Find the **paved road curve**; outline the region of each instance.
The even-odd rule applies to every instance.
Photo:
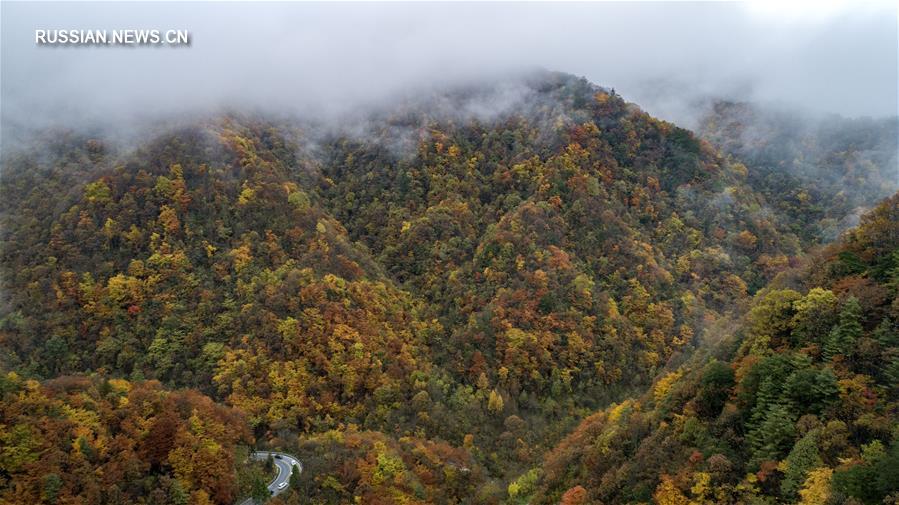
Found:
[[[302,463],[294,457],[284,453],[264,451],[257,451],[250,454],[253,459],[260,461],[264,461],[271,455],[278,470],[278,473],[274,480],[267,486],[272,496],[280,494],[288,489],[290,477],[293,470],[293,465],[296,465],[300,472],[302,471]],[[238,505],[256,505],[252,498],[248,498]]]

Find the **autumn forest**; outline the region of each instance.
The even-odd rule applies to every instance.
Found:
[[[896,119],[809,119],[749,102],[717,101],[702,104],[693,131],[653,117],[615,91],[568,74],[539,71],[503,83],[478,83],[436,89],[327,121],[239,112],[205,116],[171,125],[145,125],[129,141],[112,131],[53,127],[4,150],[0,186],[0,504],[231,505],[249,497],[275,505],[307,503],[414,504],[865,504],[899,503],[899,210]],[[294,454],[303,464],[284,493],[268,498],[273,464],[249,457],[260,448]],[[492,107],[510,87],[516,92],[511,107]]]

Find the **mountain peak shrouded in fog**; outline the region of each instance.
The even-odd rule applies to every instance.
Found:
[[[537,66],[568,71],[617,90],[628,99],[665,118],[686,121],[657,83],[677,83],[677,101],[705,95],[776,102],[845,115],[892,116],[896,111],[896,7],[892,3],[811,7],[805,16],[739,3],[660,4],[656,3],[540,4],[431,4],[329,5],[306,3],[88,4],[4,2],[2,25],[3,115],[4,125],[97,119],[105,121],[229,107],[321,112],[344,111],[365,102],[376,102],[409,88],[457,82]],[[190,30],[191,45],[180,47],[47,47],[34,44],[35,29],[178,29]]]

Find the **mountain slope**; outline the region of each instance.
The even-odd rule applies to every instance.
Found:
[[[0,379],[0,442],[0,500],[4,503],[94,503],[98,504],[157,503],[234,503],[241,490],[241,480],[234,468],[240,457],[238,447],[251,443],[251,436],[242,415],[236,411],[214,403],[208,398],[191,391],[168,392],[158,382],[132,383],[121,379],[64,377],[40,384],[10,373]]]
[[[897,288],[899,277],[899,198],[897,194],[863,217],[860,227],[810,260],[800,271],[781,278],[754,297],[753,305],[734,333],[736,348],[725,345],[712,357],[700,358],[660,378],[649,393],[592,415],[548,455],[533,503],[612,503],[655,500],[661,503],[713,502],[720,503],[774,502],[833,503],[891,503],[899,494],[899,430],[899,346]]]
[[[361,402],[379,388],[405,381],[410,371],[428,371],[424,340],[429,324],[416,322],[414,302],[393,287],[367,255],[348,241],[340,225],[317,208],[286,172],[296,168],[292,153],[269,126],[238,126],[228,122],[162,136],[123,160],[96,153],[94,161],[80,149],[99,146],[97,140],[74,146],[48,168],[51,175],[33,186],[14,174],[29,174],[27,159],[6,172],[4,194],[26,195],[8,200],[4,209],[6,305],[3,322],[4,344],[11,351],[9,365],[42,376],[104,369],[135,378],[156,378],[173,385],[198,387],[243,406],[256,424],[269,408],[280,409],[269,417],[298,426],[320,416],[362,411]],[[248,374],[267,380],[273,368],[294,379],[308,381],[305,395],[275,406],[255,406],[245,392],[258,387],[252,396],[286,395],[285,385],[255,384]],[[75,193],[60,201],[46,198],[58,172],[68,170],[67,158],[84,155],[78,162],[91,166]],[[375,349],[378,355],[361,355],[361,347]]]
[[[475,381],[483,371],[492,382],[505,366],[510,381],[539,391],[551,385],[553,370],[572,378],[576,387],[589,388],[619,381],[625,370],[644,371],[662,365],[677,347],[692,340],[678,328],[697,324],[702,317],[726,310],[776,272],[799,250],[795,238],[780,235],[777,219],[763,212],[763,203],[744,182],[743,167],[720,159],[712,148],[676,126],[655,120],[616,95],[571,77],[550,75],[534,90],[536,107],[523,106],[496,116],[490,124],[458,122],[451,117],[388,117],[384,122],[400,121],[420,138],[415,151],[401,156],[389,151],[377,136],[357,140],[340,137],[327,144],[322,174],[328,206],[354,239],[364,242],[395,280],[432,303],[445,326],[452,328],[450,361],[469,370],[469,380]],[[566,351],[566,333],[583,342]],[[600,355],[614,356],[609,364],[599,363]],[[618,333],[604,342],[597,334]],[[654,327],[649,320],[661,321],[662,327]],[[615,315],[622,303],[625,315]]]
[[[799,111],[783,110],[756,104],[718,101],[708,105],[701,115],[697,134],[715,144],[725,153],[736,157],[749,167],[749,184],[764,196],[777,213],[788,217],[793,232],[808,241],[835,240],[841,231],[857,224],[860,214],[874,202],[892,195],[899,187],[899,122],[896,117],[849,119],[834,115],[821,116]]]

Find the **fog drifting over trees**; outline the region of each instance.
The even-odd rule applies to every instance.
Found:
[[[421,87],[502,76],[509,71],[539,67],[581,75],[600,85],[611,87],[657,116],[691,125],[691,98],[706,96],[779,103],[849,116],[890,116],[896,114],[897,50],[896,6],[886,2],[861,5],[818,3],[789,7],[743,3],[663,4],[414,4],[329,5],[311,4],[96,4],[4,3],[2,25],[2,89],[4,134],[17,125],[39,126],[76,120],[108,120],[245,107],[304,113],[342,111]],[[34,42],[35,29],[123,29],[190,29],[191,47],[39,47]]]

